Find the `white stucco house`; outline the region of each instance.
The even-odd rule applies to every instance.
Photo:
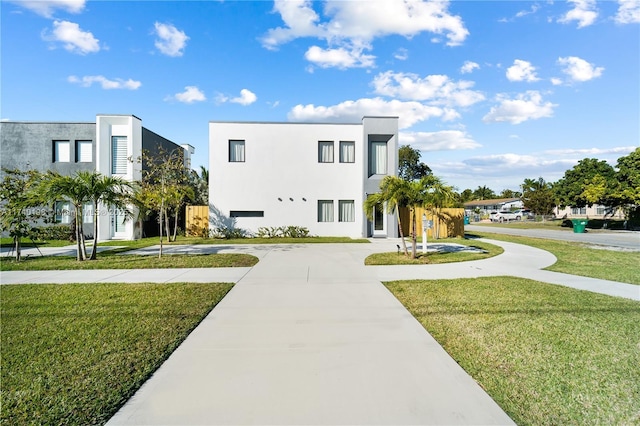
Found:
[[[297,226],[306,227],[312,235],[322,236],[375,237],[397,237],[397,219],[383,209],[376,213],[373,221],[368,221],[362,206],[367,195],[379,191],[379,184],[386,175],[397,175],[398,159],[398,117],[364,117],[360,123],[298,123],[230,122],[210,121],[209,126],[209,178],[210,228],[241,228],[254,233],[261,227]]]

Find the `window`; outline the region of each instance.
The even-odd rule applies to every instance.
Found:
[[[339,161],[342,163],[355,163],[355,143],[347,141],[340,141],[340,157]]]
[[[334,218],[333,201],[331,200],[318,200],[318,222],[333,222]]]
[[[264,211],[230,211],[230,217],[234,218],[243,217],[264,217]]]
[[[355,209],[354,200],[339,200],[339,215],[338,222],[355,222]]]
[[[388,143],[384,142],[370,141],[369,158],[369,176],[376,175],[383,175],[387,173],[387,144]]]
[[[122,175],[127,174],[128,153],[127,140],[127,136],[112,136],[112,162],[111,173],[115,175]]]
[[[54,206],[55,214],[55,223],[60,224],[69,224],[71,221],[71,207],[69,201],[56,201]]]
[[[318,163],[334,163],[334,145],[333,141],[319,141],[318,144]]]
[[[89,202],[91,203],[85,203],[83,206],[83,214],[84,218],[83,219],[83,223],[93,223],[93,203]]]
[[[54,156],[53,162],[70,162],[70,141],[65,141],[59,140],[54,142],[54,149],[53,158]]]
[[[245,162],[245,140],[229,140],[229,162]]]
[[[596,214],[599,215],[605,215],[606,213],[607,208],[604,206],[597,206],[596,209]]]
[[[571,210],[571,214],[574,215],[585,215],[586,213],[586,207],[580,208],[573,207]]]
[[[92,152],[92,141],[84,141],[78,140],[80,141],[76,141],[76,162],[92,162],[93,157]]]

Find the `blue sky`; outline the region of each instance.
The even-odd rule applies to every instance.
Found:
[[[193,166],[208,165],[208,122],[212,120],[257,121],[359,122],[363,115],[396,115],[400,117],[400,143],[416,147],[437,176],[460,190],[486,185],[498,193],[504,189],[518,190],[524,179],[541,177],[553,183],[582,158],[597,158],[612,162],[634,150],[640,144],[640,0],[610,1],[437,1],[366,0],[322,2],[296,1],[93,1],[75,0],[19,1],[1,0],[1,119],[25,121],[94,121],[97,113],[134,114],[142,119],[143,126],[178,143],[189,143],[196,148]]]

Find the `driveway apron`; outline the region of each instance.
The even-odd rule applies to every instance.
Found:
[[[190,335],[160,368],[110,421],[110,425],[131,424],[319,425],[513,424],[511,420],[480,387],[440,346],[380,282],[375,269],[364,267],[363,260],[370,248],[355,248],[360,245],[319,244],[309,245],[273,246]]]

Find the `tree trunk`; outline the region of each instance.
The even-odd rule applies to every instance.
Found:
[[[415,208],[411,209],[412,215],[412,257],[413,259],[417,258],[417,238],[416,229],[417,225],[416,221]]]
[[[15,256],[16,262],[20,262],[21,260],[21,244],[20,237],[16,236],[14,236],[15,252]]]
[[[399,211],[399,207],[396,207],[396,213],[398,221],[399,231],[402,245],[405,256],[409,257],[409,255],[408,251],[404,237]]]
[[[168,208],[166,208],[164,213],[165,215],[164,219],[165,227],[166,232],[165,232],[167,239],[168,242],[171,242],[170,223],[168,213]]]
[[[160,259],[162,257],[163,247],[163,213],[164,215],[162,203],[160,208],[159,215],[159,222],[160,242],[160,246],[158,258]]]
[[[81,217],[79,221],[79,216],[81,216],[79,210],[76,205],[75,209],[75,231],[77,250],[77,261],[84,261],[86,258],[86,251],[83,245],[83,235]]]
[[[93,206],[94,210],[93,211],[93,246],[89,260],[96,260],[97,256],[98,231],[98,203],[94,201]]]
[[[180,209],[176,209],[175,215],[174,218],[174,229],[172,242],[173,241],[175,242],[177,237],[178,221],[178,210]]]

